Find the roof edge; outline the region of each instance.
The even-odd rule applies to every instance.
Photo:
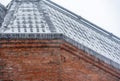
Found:
[[[57,7],[58,8],[60,8],[58,10],[65,14],[65,13],[69,14],[70,17],[71,15],[71,18],[78,22],[85,24],[83,25],[88,25],[86,26],[94,30],[95,31],[99,32],[97,33],[102,33],[104,36],[113,41],[115,41],[115,42],[120,44],[120,38],[113,34],[109,32],[94,24],[82,17],[76,14],[71,11],[67,10],[69,9],[64,8],[61,6],[57,4],[50,0],[34,0],[37,1],[43,1],[47,3],[51,4]],[[7,7],[9,11],[10,5],[14,2],[12,1],[16,1],[16,0],[12,0],[8,5]],[[19,1],[20,0],[18,0],[18,1]],[[26,1],[27,0],[25,0],[25,1]],[[67,15],[67,16],[68,16],[69,15]]]
[[[0,35],[0,40],[5,40],[20,39],[39,39],[37,40],[44,39],[61,39],[69,43],[82,50],[88,53],[89,54],[90,54],[101,60],[115,68],[119,69],[120,71],[120,64],[115,62],[112,60],[102,55],[87,47],[81,44],[70,38],[66,36],[61,33],[38,33],[40,34],[36,33],[32,34],[31,33],[27,34],[16,34],[18,33],[14,34],[7,34],[3,33],[1,34]]]
[[[120,44],[120,38],[115,35],[112,33],[111,33],[104,29],[100,27],[89,21],[82,17],[67,9],[57,4],[50,0],[42,0],[46,2],[46,1],[54,5],[55,6],[56,6],[62,9],[64,12],[61,13],[63,13],[67,11],[67,12],[71,17],[73,15],[72,19],[73,17],[73,19],[79,21],[77,22],[81,21],[86,24],[90,26],[91,28],[92,26],[92,29],[96,30],[102,33],[106,36],[107,36],[107,38]],[[58,10],[60,10],[59,8]]]

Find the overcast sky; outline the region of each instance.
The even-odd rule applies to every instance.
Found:
[[[77,14],[88,20],[104,29],[116,35],[116,36],[120,37],[120,0],[53,0],[51,1],[55,2],[60,5]],[[0,4],[1,3],[5,5],[6,5],[12,0],[0,0]]]

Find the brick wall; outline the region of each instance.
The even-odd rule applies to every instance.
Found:
[[[108,65],[103,62],[92,56],[90,56],[83,51],[78,49],[71,45],[61,40],[1,40],[0,56],[0,80],[7,81],[120,81],[120,71]]]
[[[63,57],[62,64],[63,71],[62,72],[62,76],[64,80],[62,81],[118,81],[120,80],[116,77],[97,67],[92,64],[91,64],[87,62],[81,58],[76,57],[78,56],[72,55],[68,52],[64,50],[62,50],[62,59]]]

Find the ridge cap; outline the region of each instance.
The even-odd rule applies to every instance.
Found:
[[[81,21],[86,24],[88,25],[94,30],[100,31],[101,33],[111,40],[112,40],[120,44],[120,37],[119,37],[108,31],[99,26],[98,26],[95,24],[86,19],[75,13],[65,8],[58,4],[57,4],[50,0],[44,0],[50,3],[51,4],[53,4],[53,6],[56,6],[67,13],[70,14],[71,17],[72,15],[75,16],[71,18],[74,20],[76,20]],[[63,13],[64,13],[64,12],[63,11]]]

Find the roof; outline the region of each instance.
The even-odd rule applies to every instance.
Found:
[[[0,5],[0,27],[1,25],[1,24],[3,21],[6,14],[6,9],[1,3]]]
[[[119,38],[108,32],[95,25],[83,18],[58,5],[49,0],[13,0],[8,7],[8,12],[6,16],[2,25],[0,33],[0,37],[1,39],[6,38],[24,38],[24,39],[28,38],[47,39],[53,39],[58,38],[62,39],[83,50],[84,50],[90,54],[91,54],[109,64],[119,69],[120,69],[120,38]]]

